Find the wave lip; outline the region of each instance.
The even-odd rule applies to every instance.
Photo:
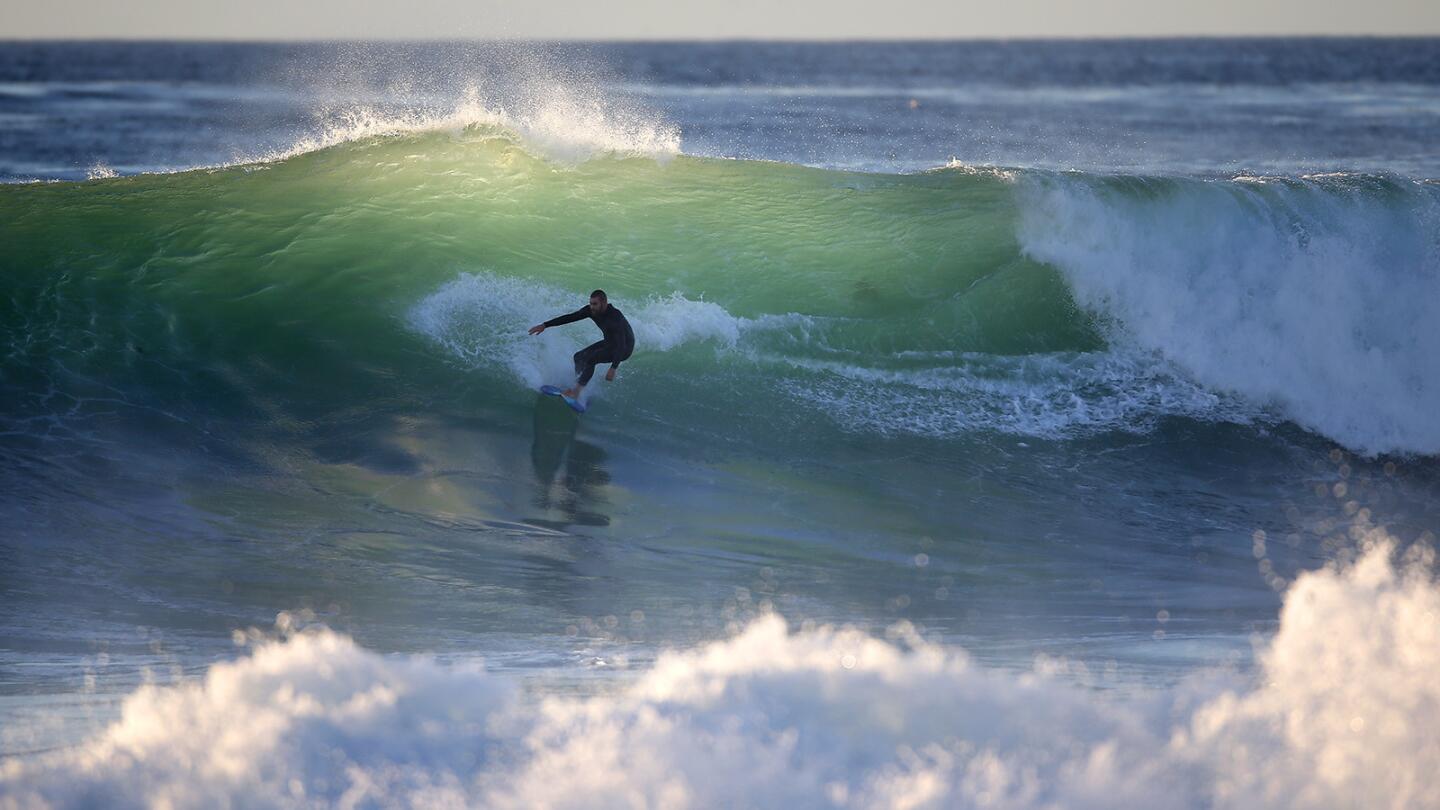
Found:
[[[440,807],[720,806],[1274,808],[1415,807],[1440,790],[1440,686],[1432,676],[1440,662],[1440,589],[1432,578],[1433,555],[1397,562],[1392,541],[1373,529],[1363,542],[1369,550],[1353,565],[1302,574],[1287,593],[1280,626],[1251,685],[1217,674],[1159,693],[1101,695],[1056,676],[1053,665],[1020,675],[981,668],[962,651],[926,642],[901,625],[882,640],[856,630],[824,627],[791,632],[772,614],[727,641],[663,655],[631,685],[597,697],[524,699],[512,680],[471,665],[443,665],[425,657],[381,657],[325,629],[265,643],[240,660],[214,665],[203,679],[172,687],[144,686],[126,699],[120,720],[78,748],[0,763],[0,805],[66,807],[113,803],[178,807],[361,805]]]
[[[287,148],[240,161],[245,163],[278,161],[343,144],[373,138],[436,132],[458,132],[469,129],[491,129],[511,136],[519,145],[555,162],[573,164],[606,154],[667,160],[681,152],[681,134],[679,128],[646,111],[630,108],[584,93],[557,82],[534,88],[509,106],[485,99],[477,87],[468,88],[451,108],[414,108],[397,111],[362,104],[327,113],[318,132],[299,138]]]

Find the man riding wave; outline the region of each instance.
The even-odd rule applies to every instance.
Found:
[[[634,334],[630,325],[619,309],[609,304],[606,292],[598,289],[591,293],[589,304],[572,313],[558,316],[529,329],[529,335],[538,335],[547,328],[566,324],[589,318],[600,328],[604,336],[601,340],[576,352],[573,356],[578,381],[575,386],[563,392],[564,397],[579,401],[581,392],[592,378],[596,365],[607,362],[611,364],[605,376],[606,381],[614,381],[620,363],[629,358],[634,350]]]

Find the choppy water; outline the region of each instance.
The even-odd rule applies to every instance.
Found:
[[[320,46],[8,44],[0,47],[0,176],[0,215],[0,566],[1,801],[297,805],[339,802],[512,805],[837,805],[1211,807],[1409,805],[1435,788],[1437,601],[1427,549],[1436,526],[1440,359],[1440,155],[1429,136],[1440,114],[1440,45],[1431,40],[1076,43]],[[571,352],[595,338],[585,323],[528,338],[525,327],[574,307],[597,285],[631,318],[639,347],[613,384],[596,383],[583,420],[533,389],[565,377]],[[716,761],[745,779],[707,777]]]

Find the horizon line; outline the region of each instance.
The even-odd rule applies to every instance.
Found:
[[[153,44],[170,43],[222,44],[463,44],[571,43],[583,44],[920,44],[1009,42],[1026,43],[1071,42],[1128,42],[1312,40],[1398,40],[1411,41],[1440,40],[1440,32],[1432,33],[1312,33],[1271,34],[1267,33],[1109,34],[1084,35],[1078,34],[985,35],[962,37],[921,36],[909,37],[799,37],[777,36],[733,37],[614,37],[596,38],[561,36],[433,37],[232,37],[192,36],[166,37],[130,36],[0,36],[0,44],[31,43],[66,44],[97,43]]]

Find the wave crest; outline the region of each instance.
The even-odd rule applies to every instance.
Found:
[[[486,99],[478,87],[469,87],[452,107],[393,110],[360,104],[325,113],[318,131],[299,138],[288,147],[242,162],[273,162],[347,143],[375,138],[439,132],[460,133],[467,130],[484,129],[509,135],[523,148],[551,161],[574,164],[605,154],[666,160],[680,153],[682,140],[679,128],[652,113],[589,94],[560,83],[550,83],[507,105]]]

